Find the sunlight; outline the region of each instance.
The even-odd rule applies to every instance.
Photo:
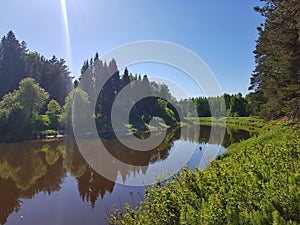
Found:
[[[68,62],[69,66],[69,68],[72,68],[72,64],[71,49],[70,35],[69,30],[68,19],[66,3],[66,0],[60,0],[62,13],[64,22],[65,35],[66,41],[66,61]]]

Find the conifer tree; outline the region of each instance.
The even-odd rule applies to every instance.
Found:
[[[297,0],[264,0],[265,4],[262,8],[255,7],[255,10],[265,17],[265,23],[258,26],[259,36],[255,51],[256,68],[251,78],[251,85],[249,89],[254,91],[250,99],[251,103],[252,113],[257,113],[265,119],[275,119],[283,116],[296,117],[300,118],[300,2]]]

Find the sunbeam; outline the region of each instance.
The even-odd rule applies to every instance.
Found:
[[[64,23],[65,36],[66,40],[66,51],[67,61],[70,67],[70,70],[72,67],[72,59],[71,48],[70,35],[69,30],[68,17],[67,13],[66,0],[61,0],[61,6],[62,12]]]

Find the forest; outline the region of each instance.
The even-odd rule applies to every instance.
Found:
[[[134,103],[128,123],[132,131],[141,130],[149,130],[149,123],[153,117],[162,118],[166,126],[170,127],[179,126],[181,118],[190,117],[209,117],[213,115],[222,116],[247,116],[251,113],[249,105],[249,95],[244,97],[240,94],[225,94],[221,96],[209,97],[201,97],[179,100],[172,96],[166,84],[150,81],[147,75],[133,74],[125,67],[122,74],[113,58],[110,62],[102,61],[98,53],[93,57],[84,61],[78,79],[71,77],[69,69],[64,59],[58,59],[55,55],[50,59],[46,59],[41,53],[29,51],[26,42],[17,39],[13,31],[9,31],[1,40],[0,47],[0,131],[2,141],[9,140],[18,140],[49,135],[72,133],[71,110],[74,99],[85,108],[91,108],[91,102],[96,102],[95,109],[91,109],[90,113],[76,119],[84,121],[83,117],[94,117],[99,135],[112,131],[111,116],[112,106],[117,96],[127,85],[133,94],[150,96],[138,101],[130,99]],[[99,90],[103,79],[107,79],[104,86]],[[117,102],[118,107],[122,110],[122,102]]]

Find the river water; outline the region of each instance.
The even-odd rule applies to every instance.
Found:
[[[143,174],[172,157],[176,149],[179,161],[187,152],[192,153],[187,165],[191,169],[197,166],[203,169],[218,155],[223,153],[231,144],[250,137],[250,133],[246,131],[227,127],[226,129],[219,128],[213,129],[209,126],[200,126],[200,133],[196,132],[198,128],[191,125],[181,128],[173,129],[168,132],[163,142],[156,148],[141,155],[136,151],[132,151],[125,147],[117,139],[109,139],[103,140],[103,144],[109,149],[110,153],[120,160],[136,166],[121,170],[111,168],[114,180],[105,178],[95,171],[91,166],[82,156],[74,140],[70,138],[28,141],[16,143],[0,143],[0,224],[15,225],[21,224],[28,225],[32,224],[57,225],[107,224],[108,214],[113,211],[114,207],[123,208],[125,203],[135,206],[143,200],[144,186],[130,186],[126,185],[130,180],[134,180],[137,175]]]

